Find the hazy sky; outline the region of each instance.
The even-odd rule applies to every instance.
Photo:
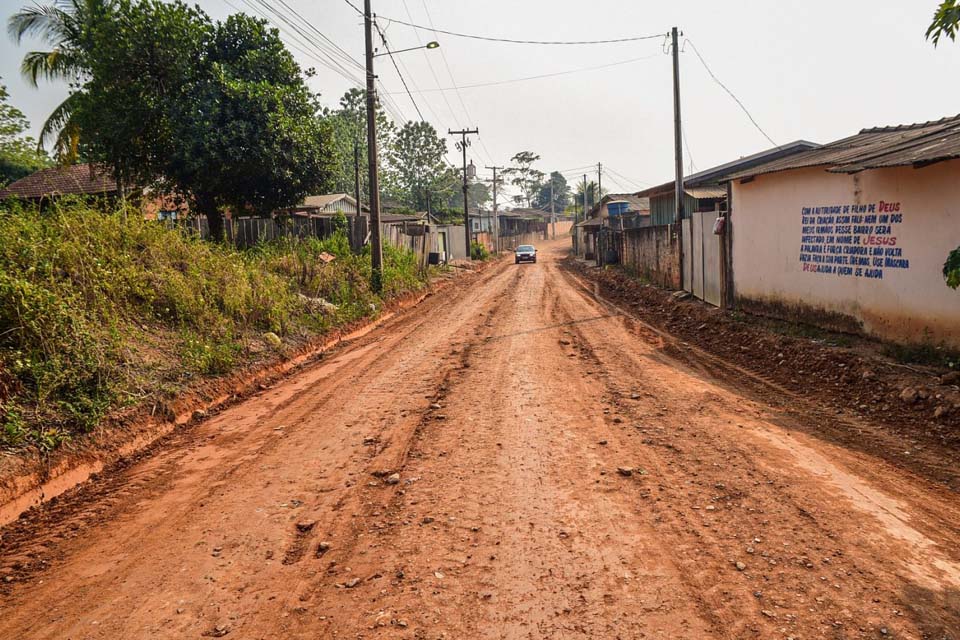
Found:
[[[436,39],[442,50],[407,52],[396,57],[424,116],[444,134],[448,128],[479,127],[480,137],[468,154],[478,166],[508,164],[512,154],[525,149],[541,154],[541,170],[564,170],[569,180],[583,172],[577,168],[602,161],[612,172],[604,176],[604,188],[628,192],[672,177],[672,105],[670,57],[664,53],[662,38],[626,43],[588,46],[539,46],[489,42],[434,34],[387,21],[390,17],[458,32],[516,39],[559,40],[605,39],[660,34],[678,25],[719,79],[734,92],[774,141],[782,143],[798,139],[825,142],[854,133],[864,127],[931,120],[960,113],[960,43],[944,42],[936,50],[923,36],[938,0],[691,1],[684,2],[531,0],[373,0],[392,50]],[[685,165],[704,169],[771,146],[725,91],[710,78],[688,43],[681,57],[683,115],[689,153],[685,150]],[[362,21],[345,0],[284,0],[319,30],[362,63],[363,55]],[[29,47],[15,47],[8,37],[0,37],[0,73],[13,99],[36,127],[65,94],[65,88],[46,84],[35,90],[18,77],[19,60]],[[352,83],[307,55],[316,46],[302,38],[292,51],[303,66],[318,69],[310,84],[332,106]],[[418,117],[388,57],[377,58],[377,73],[406,119]],[[245,0],[201,0],[201,7],[217,19],[242,9],[254,13]],[[472,88],[466,86],[607,65],[634,60],[606,68],[520,82]],[[16,0],[0,0],[4,17],[24,4]],[[267,0],[271,5],[286,11],[278,0]],[[434,91],[458,85],[461,91]],[[451,141],[451,159],[459,162]]]

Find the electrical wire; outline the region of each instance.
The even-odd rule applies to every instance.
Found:
[[[419,46],[424,47],[421,51],[436,85],[438,89],[441,87],[440,82],[431,60],[428,52],[425,47],[421,38],[419,29],[413,29]],[[449,112],[451,117],[456,121],[456,116],[445,91],[441,90],[441,94]],[[405,11],[412,23],[413,18],[406,0],[402,0]],[[441,122],[441,128],[448,128],[443,126]]]
[[[286,36],[285,44],[299,51],[309,58],[340,75],[353,84],[361,84],[360,79],[351,73],[341,65],[336,64],[320,54],[316,47],[305,41],[282,24],[278,24],[260,10],[249,0],[243,0],[244,4],[256,15],[266,20]],[[236,11],[241,13],[244,11],[228,0],[223,0],[227,5]]]
[[[741,109],[747,116],[756,129],[775,147],[781,148],[763,129],[757,122],[741,101],[727,86],[723,84],[711,70],[698,50],[695,44],[691,40],[686,39],[684,44],[689,43],[697,57],[711,78],[738,104]]]
[[[604,169],[609,171],[624,180],[633,185],[641,188],[641,189],[645,186],[653,186],[652,183],[645,182],[632,179],[622,173],[617,171],[608,165],[604,165]]]
[[[441,56],[457,97],[467,119],[468,123],[473,122],[473,118],[471,116],[457,84],[451,69],[443,48],[439,48]],[[483,139],[478,132],[477,137],[481,148],[486,155],[483,164],[496,165],[492,155],[486,147]],[[431,26],[430,28],[436,36],[437,30],[433,28],[433,20],[425,0],[421,0],[427,19]]]
[[[690,168],[688,173],[692,173],[696,171],[696,166],[687,140],[686,129],[685,127],[681,127],[681,134],[684,146],[687,152],[687,156],[690,164]]]
[[[414,99],[412,94],[392,52],[390,50],[384,33],[378,23],[374,22],[374,26],[375,26],[388,55],[403,85],[405,90],[419,117],[421,122],[425,120],[419,107]]]
[[[485,41],[515,44],[540,45],[590,45],[623,43],[662,38],[664,34],[660,33],[648,35],[598,40],[565,41],[561,40],[523,40],[470,34],[435,28],[431,20],[430,30],[451,36]],[[383,18],[412,28],[426,28],[426,27],[394,18]],[[346,0],[352,6],[350,2]]]
[[[351,75],[351,66],[357,70],[363,70],[362,65],[357,61],[344,52],[327,44],[328,38],[316,29],[313,29],[325,39],[318,40],[308,32],[293,18],[264,0],[253,0],[267,12],[260,14],[275,24],[277,20],[286,25],[302,38],[310,44],[317,53],[326,58],[334,70],[338,69],[346,75]],[[250,0],[243,0],[246,5],[256,9]],[[301,15],[300,19],[309,26]],[[274,16],[275,20],[270,20],[270,15]]]
[[[597,70],[628,64],[661,56],[655,53],[654,55],[628,59],[602,65],[580,68],[557,72],[504,80],[462,85],[457,88],[461,89],[468,89],[500,85],[553,77]],[[444,91],[452,89],[452,86],[447,88],[429,89],[422,92],[429,92]]]

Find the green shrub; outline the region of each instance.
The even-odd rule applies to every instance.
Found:
[[[477,242],[471,242],[471,259],[483,261],[488,259],[491,256],[485,246]]]
[[[244,251],[202,240],[170,226],[144,220],[137,210],[102,212],[80,201],[64,200],[41,213],[34,208],[0,203],[0,443],[0,448],[31,445],[48,451],[75,434],[91,431],[110,410],[180,386],[192,375],[225,374],[248,357],[242,345],[260,339],[263,332],[302,337],[377,313],[383,300],[371,291],[369,253],[354,255],[342,230],[328,239],[281,239]],[[387,247],[384,253],[384,297],[420,288],[425,282],[412,253]],[[326,252],[336,257],[326,265],[319,257]]]

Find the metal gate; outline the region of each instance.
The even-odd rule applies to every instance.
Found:
[[[718,213],[710,210],[710,212],[693,212],[690,218],[682,220],[683,256],[683,287],[696,297],[715,306],[721,306],[721,289],[720,236],[713,234],[714,223]]]

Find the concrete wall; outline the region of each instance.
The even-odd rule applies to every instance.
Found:
[[[459,260],[467,258],[465,231],[463,225],[431,225],[432,233],[434,240],[432,247],[429,251],[438,251],[439,244],[436,238],[436,234],[442,232],[446,234],[447,250],[447,260]]]
[[[525,233],[508,236],[501,236],[499,240],[500,242],[500,251],[511,251],[520,245],[529,244],[536,245],[543,242],[544,238],[542,233],[534,233]]]
[[[648,281],[667,288],[676,289],[681,288],[679,265],[679,237],[677,232],[678,226],[669,224],[633,229],[628,229],[623,232],[622,264],[627,270]]]
[[[949,251],[960,245],[960,202],[956,185],[960,182],[960,161],[955,160],[917,169],[910,167],[871,170],[853,175],[827,173],[822,167],[763,175],[746,184],[732,183],[732,279],[737,303],[747,308],[809,321],[833,328],[856,330],[898,342],[932,341],[960,348],[960,293],[945,287],[941,269]]]

